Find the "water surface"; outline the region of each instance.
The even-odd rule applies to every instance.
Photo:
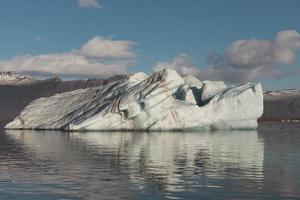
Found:
[[[49,131],[0,131],[0,199],[243,199],[300,199],[300,126],[296,124],[273,124],[262,124],[257,131],[228,131],[181,133],[177,132],[150,133],[132,132],[101,132],[73,133]]]

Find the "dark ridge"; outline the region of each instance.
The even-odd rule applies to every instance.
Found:
[[[284,121],[291,120],[300,120],[300,91],[298,90],[290,89],[292,90],[274,91],[268,91],[264,93],[264,111],[263,116],[258,120],[261,121],[279,121],[286,120]]]

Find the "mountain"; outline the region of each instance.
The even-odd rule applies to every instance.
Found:
[[[47,97],[55,95],[55,94],[64,92],[71,91],[82,88],[88,88],[97,86],[104,85],[110,82],[122,79],[128,77],[125,75],[118,75],[110,78],[106,80],[99,79],[77,80],[64,81],[58,78],[54,78],[43,80],[36,80],[27,84],[10,84],[0,85],[0,127],[9,121],[13,119],[16,115],[20,113],[22,109],[35,99],[42,97]]]
[[[260,121],[293,121],[300,120],[300,90],[292,89],[288,90],[268,91],[264,92],[264,113],[262,117],[261,116]]]
[[[223,82],[207,81],[202,81],[188,77],[181,77],[173,70],[168,69],[157,72],[149,76],[141,72],[133,75],[127,78],[104,85],[96,87],[76,90],[59,94],[46,98],[40,98],[33,101],[4,128],[11,129],[52,129],[75,130],[188,130],[211,129],[248,129],[257,127],[257,119],[263,114],[263,93],[261,85],[249,83],[232,86],[226,86]]]
[[[30,84],[38,80],[30,76],[18,74],[14,72],[0,72],[0,85],[23,85]]]

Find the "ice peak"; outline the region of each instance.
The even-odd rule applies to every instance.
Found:
[[[201,88],[203,84],[204,83],[192,75],[190,74],[188,74],[184,76],[183,77],[185,84],[188,84],[192,87]]]

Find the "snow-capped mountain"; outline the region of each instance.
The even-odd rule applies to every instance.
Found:
[[[14,72],[0,72],[0,85],[21,85],[28,84],[32,83],[36,81],[36,79],[30,76],[24,75],[19,74]]]

